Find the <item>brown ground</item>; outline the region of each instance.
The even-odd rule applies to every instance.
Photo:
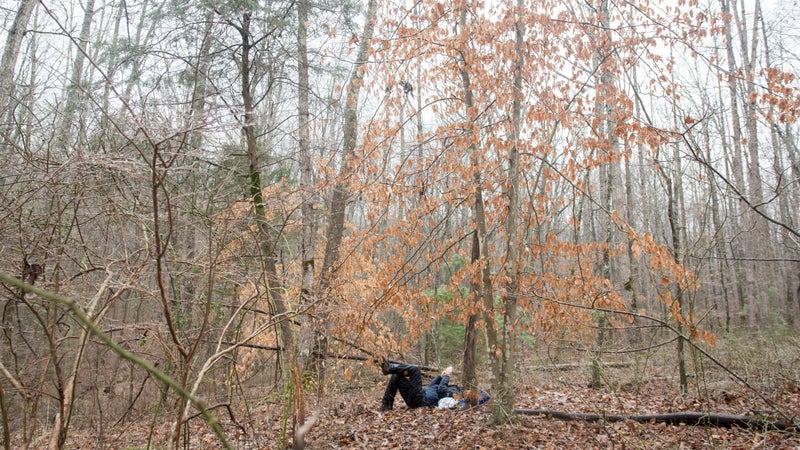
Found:
[[[515,423],[487,428],[489,410],[485,405],[468,410],[408,409],[399,397],[393,411],[381,413],[378,409],[385,379],[373,365],[353,365],[356,373],[352,381],[339,380],[322,402],[320,420],[307,435],[307,449],[368,448],[395,449],[649,449],[800,449],[800,432],[786,432],[630,422],[566,422],[543,416],[522,416]],[[517,407],[582,413],[649,414],[688,411],[751,415],[755,413],[774,417],[776,407],[797,422],[800,415],[799,356],[764,365],[761,371],[743,369],[754,392],[719,369],[704,369],[703,378],[691,377],[689,394],[681,397],[673,368],[668,364],[651,365],[647,370],[630,367],[617,369],[608,368],[605,374],[606,388],[589,389],[587,369],[549,371],[533,365],[520,370]],[[215,410],[234,449],[279,449],[284,428],[282,404],[275,395],[264,395],[265,389],[258,388],[263,400],[251,400],[249,410],[236,410],[235,419],[246,431],[239,430],[224,409]],[[105,431],[101,439],[88,423],[71,429],[68,448],[146,449],[153,414],[144,408],[140,418]],[[219,448],[219,442],[207,425],[199,418],[192,420],[188,447],[194,449]],[[152,448],[165,448],[168,423],[157,423],[152,432]],[[316,407],[309,393],[309,413]],[[47,446],[44,435],[38,443]]]
[[[466,411],[427,409],[410,410],[403,405],[390,412],[377,412],[379,394],[377,390],[372,396],[350,402],[344,402],[324,416],[320,424],[311,431],[309,438],[309,448],[404,448],[481,449],[611,449],[641,448],[696,449],[704,448],[737,449],[800,449],[800,434],[693,426],[672,426],[663,424],[626,422],[610,423],[565,422],[542,416],[523,416],[514,424],[490,428],[484,425],[488,419],[488,410],[485,406]],[[634,390],[589,389],[577,384],[542,385],[522,390],[518,407],[576,412],[646,414],[685,411],[708,411],[735,414],[746,414],[770,409],[751,395],[721,391],[713,394],[708,401],[700,401],[695,396],[675,397],[673,388],[663,380],[657,380],[642,387],[638,393]],[[793,413],[800,415],[800,396],[795,392],[772,392],[774,401],[791,406]]]
[[[489,412],[486,405],[467,410],[408,409],[399,397],[393,412],[378,411],[384,378],[376,372],[362,378],[360,382],[327,397],[319,421],[307,435],[307,449],[603,449],[800,449],[800,433],[647,423],[621,422],[616,423],[563,421],[541,416],[521,416],[516,423],[495,427],[487,427]],[[691,393],[684,397],[676,396],[677,384],[670,378],[654,377],[639,384],[626,384],[598,389],[586,388],[585,371],[538,375],[554,381],[526,384],[520,388],[517,407],[588,413],[646,414],[691,411],[745,415],[769,412],[773,409],[754,393],[729,381],[707,381],[704,394]],[[258,411],[251,411],[252,422],[245,421],[244,412],[236,419],[248,429],[246,434],[237,430],[226,416],[222,421],[234,449],[277,449],[281,434],[281,417],[276,404],[264,402]],[[774,388],[762,387],[761,393],[787,413],[800,416],[800,391],[795,385],[788,383]],[[200,420],[196,418],[190,438],[191,448],[218,448],[216,438]],[[144,448],[146,434],[131,428],[116,437],[110,448]],[[155,441],[163,444],[167,426],[162,426],[156,433]]]

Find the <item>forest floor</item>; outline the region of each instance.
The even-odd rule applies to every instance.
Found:
[[[320,410],[319,419],[306,436],[306,449],[590,449],[800,449],[800,431],[761,430],[647,422],[563,421],[544,415],[523,415],[507,425],[488,427],[489,408],[486,404],[465,410],[425,408],[408,409],[399,396],[393,411],[378,411],[386,379],[373,364],[334,361],[329,373],[342,375],[333,379],[321,403],[311,393],[307,393],[307,414]],[[800,340],[793,338],[788,342],[757,346],[752,342],[730,349],[720,346],[716,353],[746,382],[738,381],[718,367],[701,367],[690,373],[688,394],[681,396],[674,361],[668,354],[657,355],[645,363],[638,361],[624,367],[606,367],[603,371],[604,388],[589,389],[589,369],[584,365],[564,365],[579,358],[522,361],[518,371],[516,408],[549,410],[571,413],[615,414],[626,415],[689,412],[728,414],[777,418],[782,414],[797,422],[800,415]],[[285,403],[281,402],[279,393],[266,394],[266,388],[252,387],[257,400],[249,400],[247,410],[236,410],[230,415],[223,409],[215,410],[231,446],[241,450],[287,448]],[[101,438],[95,430],[77,426],[71,429],[67,449],[126,449],[165,448],[170,425],[163,418],[154,423],[152,413],[143,408],[139,419],[105,429]],[[201,418],[194,418],[185,436],[191,449],[219,448],[219,440]]]
[[[364,373],[354,382],[331,391],[323,402],[319,419],[306,436],[306,449],[695,449],[800,449],[800,433],[657,423],[564,421],[545,416],[519,416],[516,422],[500,426],[488,427],[489,411],[488,404],[465,410],[425,408],[408,409],[399,397],[394,410],[386,412],[379,411],[380,400],[385,379],[376,368],[364,367]],[[531,377],[519,384],[516,408],[543,409],[575,413],[638,414],[670,413],[685,411],[733,414],[737,415],[770,414],[775,410],[754,392],[731,381],[705,379],[702,384],[693,379],[694,391],[684,396],[679,395],[677,380],[664,376],[651,375],[633,382],[610,383],[604,388],[592,389],[587,386],[588,372],[582,369],[537,374],[535,383]],[[237,420],[247,431],[239,430],[223,411],[218,413],[231,446],[236,449],[263,449],[286,448],[280,409],[279,403],[264,401],[248,414],[237,412]],[[800,416],[800,388],[790,380],[773,386],[757,385],[759,393],[781,408],[784,414]],[[103,448],[128,449],[146,448],[147,424],[138,424],[116,433],[111,430]],[[201,419],[194,419],[189,436],[189,449],[219,448],[219,441]],[[96,448],[96,436],[74,430],[69,448]],[[155,448],[163,448],[168,428],[166,422],[154,430]],[[613,378],[615,369],[609,369],[607,375]],[[314,407],[309,403],[309,415]]]
[[[370,396],[354,395],[324,415],[319,425],[312,429],[308,436],[309,447],[317,449],[346,448],[541,449],[632,449],[643,448],[692,449],[800,449],[800,434],[703,426],[669,425],[659,423],[562,421],[545,416],[519,416],[515,423],[496,427],[487,427],[489,408],[485,404],[469,410],[409,409],[402,405],[389,412],[378,412],[380,393],[377,389]],[[741,391],[718,390],[703,400],[695,395],[675,396],[675,384],[664,380],[653,380],[636,388],[590,389],[583,383],[544,384],[522,388],[517,399],[517,408],[544,409],[565,412],[639,414],[691,411],[749,415],[756,411],[767,411],[771,409],[755,396]],[[772,401],[790,409],[793,414],[800,415],[800,396],[797,391],[769,392]]]

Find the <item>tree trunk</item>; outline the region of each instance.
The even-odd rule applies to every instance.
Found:
[[[465,333],[465,352],[464,371],[471,379],[465,378],[465,385],[475,385],[475,367],[467,367],[467,363],[475,365],[475,328],[478,318],[479,305],[483,303],[483,313],[487,336],[489,354],[499,350],[494,320],[494,309],[491,279],[491,271],[487,245],[487,228],[483,197],[480,150],[478,146],[480,129],[475,122],[476,118],[470,116],[474,107],[474,101],[470,74],[466,56],[467,48],[461,48],[460,53],[459,67],[464,95],[464,104],[467,116],[472,127],[472,134],[468,150],[473,181],[473,194],[472,213],[476,225],[475,234],[478,243],[477,247],[473,244],[473,252],[478,249],[478,258],[480,262],[476,268],[479,272],[473,275],[471,298],[472,298],[471,312],[469,316]],[[467,5],[460,12],[460,28],[463,32],[467,27]]]
[[[729,258],[727,253],[726,244],[726,230],[720,218],[721,205],[718,197],[717,186],[715,182],[708,182],[711,203],[712,223],[715,231],[714,236],[714,253],[718,261],[717,266],[722,298],[724,304],[725,320],[725,324],[724,328],[726,332],[730,331],[731,319],[731,311],[728,285],[727,281],[728,265]],[[708,153],[706,157],[709,162],[711,159],[710,130],[705,130],[704,136]],[[713,180],[713,173],[708,166],[706,171],[708,180]]]
[[[500,350],[491,353],[495,380],[493,386],[495,397],[491,403],[492,423],[503,423],[513,418],[515,400],[514,381],[514,371],[517,347],[517,302],[519,286],[520,256],[519,250],[522,241],[521,228],[519,224],[520,208],[519,194],[520,186],[520,163],[519,159],[522,122],[523,76],[524,57],[522,48],[525,30],[522,19],[525,9],[523,0],[517,0],[514,17],[515,41],[515,57],[513,75],[513,86],[511,144],[508,151],[508,173],[506,183],[506,194],[508,202],[505,227],[506,231],[506,264],[505,271],[506,279],[502,331],[501,335]]]
[[[746,23],[740,20],[735,7],[734,17],[738,23],[747,92],[743,98],[745,123],[747,134],[747,147],[748,155],[747,178],[749,203],[757,209],[764,203],[763,191],[760,173],[758,127],[759,108],[755,80],[754,60],[757,56],[758,39],[757,26],[761,12],[760,1],[755,0],[753,17],[752,39],[747,43]],[[752,278],[748,320],[750,329],[761,327],[767,318],[768,302],[767,293],[769,288],[774,282],[773,271],[765,270],[767,266],[756,261],[772,257],[773,251],[767,223],[751,208],[746,208],[745,213],[746,221],[745,226],[753,231],[753,236],[747,240],[752,243],[749,249],[748,257],[753,259],[747,272]]]
[[[188,103],[189,110],[183,128],[188,131],[188,143],[191,151],[203,147],[203,135],[202,130],[206,121],[206,97],[208,92],[209,62],[212,40],[212,32],[214,25],[214,16],[210,12],[205,15],[205,24],[193,79],[194,84]],[[188,384],[190,373],[195,376],[194,385],[191,391],[193,396],[204,377],[209,361],[200,370],[192,369],[192,362],[197,354],[201,344],[206,342],[206,335],[209,325],[213,295],[214,266],[210,265],[206,270],[208,274],[207,290],[204,296],[202,317],[196,333],[197,339],[187,346],[187,351],[183,358],[181,370],[181,382],[184,387]],[[197,287],[202,283],[193,277],[179,277],[173,282],[178,284],[177,305],[176,311],[183,317],[190,317],[194,321],[190,300],[196,298]],[[174,240],[181,243],[181,250],[187,255],[186,259],[190,261],[194,259],[194,253],[197,246],[194,230],[191,225],[179,228],[180,223],[175,225]],[[179,436],[191,405],[189,398],[178,398],[178,415],[173,427],[174,445],[178,445]],[[181,184],[195,192],[196,180],[192,172],[179,179]]]
[[[720,0],[721,9],[725,23],[726,51],[728,66],[727,80],[731,106],[731,128],[732,132],[730,162],[735,187],[740,192],[745,192],[742,158],[742,134],[736,69],[733,48],[733,35],[731,31],[733,25],[730,20],[731,15],[730,0]],[[747,281],[747,272],[741,259],[747,254],[746,245],[740,240],[736,240],[731,244],[736,276],[741,318],[746,323],[751,322],[743,316],[748,309],[753,309],[744,303],[752,303],[750,290],[745,287],[753,285]],[[739,208],[732,210],[732,217],[738,217],[737,211],[743,211],[746,207],[741,205],[741,199],[738,203]],[[740,224],[737,219],[734,228],[739,229]]]
[[[75,396],[76,383],[80,375],[80,368],[82,364],[90,334],[87,328],[82,329],[78,338],[78,346],[72,363],[72,367],[65,384],[64,397],[59,414],[60,418],[55,423],[51,435],[56,440],[51,440],[49,448],[62,448],[66,439],[72,417],[73,407]],[[98,308],[112,278],[113,274],[109,273],[95,295],[85,307],[87,316],[97,325],[101,322],[103,317],[108,310],[106,306]],[[114,292],[113,297],[119,297],[125,290]]]
[[[349,178],[353,172],[349,164],[356,148],[358,127],[357,114],[359,96],[366,68],[377,8],[378,0],[370,0],[368,3],[364,27],[359,43],[358,51],[347,90],[344,114],[342,154],[340,172],[333,189],[330,206],[330,212],[326,232],[327,239],[316,297],[320,300],[322,310],[317,314],[320,322],[315,331],[315,356],[311,368],[317,373],[319,394],[324,393],[324,356],[327,352],[327,333],[329,309],[334,306],[331,290],[336,273],[340,247],[343,238],[346,207],[348,203],[349,187]]]
[[[465,328],[464,343],[464,359],[462,365],[463,378],[465,386],[473,387],[477,386],[476,373],[476,335],[477,331],[476,326],[479,315],[478,310],[481,303],[483,288],[482,278],[477,273],[472,275],[470,286],[470,310]],[[483,211],[481,186],[480,182],[481,178],[477,168],[478,164],[477,146],[470,144],[469,149],[473,173],[473,182],[475,186],[475,198],[472,206],[473,216],[476,222],[476,227],[473,233],[471,260],[474,271],[481,259],[482,251],[481,247],[485,244],[486,229]],[[464,104],[467,115],[474,106],[471,79],[463,52],[462,55],[460,72],[464,97]],[[466,7],[461,11],[459,24],[462,30],[466,27]],[[474,141],[479,137],[473,137]]]
[[[598,48],[594,60],[599,69],[596,90],[597,101],[595,107],[600,120],[598,136],[607,142],[606,150],[596,150],[606,153],[600,157],[608,160],[599,168],[601,216],[598,220],[602,229],[602,238],[604,243],[600,265],[596,270],[602,279],[610,283],[612,278],[610,251],[613,240],[613,229],[614,225],[610,215],[612,210],[614,168],[613,155],[617,150],[618,142],[613,132],[615,125],[613,114],[612,88],[614,83],[614,76],[609,68],[599,68],[608,56],[605,48]],[[605,332],[607,325],[607,319],[604,312],[600,312],[598,317],[597,328],[591,374],[591,386],[598,389],[602,384],[602,366],[600,361],[606,337]],[[603,0],[597,13],[602,30],[609,30],[609,13],[608,0]],[[601,43],[608,40],[607,45],[613,45],[611,37],[600,39]],[[601,236],[597,236],[595,240],[599,240]]]
[[[717,212],[717,218],[720,222],[714,222],[717,229],[717,242],[718,254],[721,258],[720,263],[720,281],[725,292],[726,314],[726,331],[730,329],[734,318],[738,326],[740,320],[740,316],[744,309],[742,305],[744,298],[740,270],[741,264],[735,257],[737,250],[728,238],[730,234],[738,233],[734,223],[722,227],[718,226],[729,221],[718,214],[727,209],[733,214],[736,208],[735,202],[726,197],[726,190],[719,190],[715,184],[712,192],[718,198],[718,206],[713,210]],[[723,171],[726,180],[732,179],[733,168],[731,162],[732,158],[729,152],[731,145],[727,131],[727,123],[725,116],[720,116],[718,125],[720,142],[725,163]],[[717,84],[717,95],[719,103],[724,104],[725,79],[719,78]],[[707,160],[712,161],[712,149],[709,145],[707,152]],[[711,166],[707,165],[709,176],[714,172]],[[729,287],[725,282],[726,278],[732,281]],[[735,218],[731,221],[736,222]]]
[[[467,322],[465,327],[464,342],[464,350],[462,366],[462,378],[464,385],[468,388],[477,388],[476,371],[477,364],[476,355],[477,333],[476,325],[479,316],[477,311],[472,311],[468,316]],[[480,241],[477,229],[473,231],[471,258],[470,262],[474,267],[480,260]],[[473,305],[472,308],[476,308],[479,303],[480,287],[480,283],[474,275],[470,284],[470,301]]]
[[[787,275],[787,314],[791,314],[796,317],[800,317],[800,258],[794,258],[793,262],[789,263],[789,267]],[[800,151],[797,146],[796,140],[792,134],[791,126],[787,123],[784,130],[780,134],[783,145],[787,152],[788,163],[791,168],[790,173],[791,180],[800,180]],[[792,223],[797,224],[800,220],[800,210],[788,208],[782,217],[783,223]],[[790,190],[786,195],[788,205],[800,203],[800,196]],[[790,242],[796,242],[787,229],[784,233],[784,241],[788,247]],[[798,248],[795,246],[794,254],[797,255]],[[777,124],[774,128],[778,130]]]
[[[307,30],[309,7],[309,0],[299,0],[297,4],[298,21],[297,26],[298,78],[298,137],[299,151],[302,226],[301,251],[301,276],[300,305],[306,305],[312,302],[315,261],[315,222],[314,211],[315,195],[313,185],[313,162],[310,149],[309,78],[309,68],[307,44]],[[309,353],[312,344],[299,339],[294,348],[291,349],[293,381],[292,428],[294,450],[305,448],[305,433],[304,429],[305,417],[305,396],[303,374],[304,361],[300,360],[299,355]],[[304,319],[301,326],[311,326]]]
[[[667,217],[670,228],[670,232],[672,244],[671,252],[673,260],[680,265],[683,252],[680,228],[681,228],[681,220],[679,216],[679,201],[677,198],[680,194],[674,184],[673,177],[660,165],[659,170],[665,184],[665,189],[667,193]],[[688,383],[684,347],[685,343],[682,337],[683,327],[679,322],[676,327],[680,332],[677,338],[677,352],[679,379],[680,387],[682,395],[686,395],[688,391]],[[682,286],[675,286],[674,302],[677,306],[677,311],[680,315],[684,315],[684,298]],[[680,173],[676,168],[675,173],[675,178],[680,177]],[[679,162],[679,157],[676,150],[673,156]],[[671,308],[673,305],[666,305]]]
[[[6,401],[3,387],[2,384],[4,383],[0,383],[0,421],[2,421],[3,435],[3,446],[4,450],[10,450],[10,445],[11,440],[10,435],[10,427],[6,406]]]
[[[148,11],[148,14],[141,14],[136,30],[132,46],[137,47],[145,46],[150,42],[159,21],[150,19],[161,16],[164,8],[167,4],[169,0],[162,0],[155,6],[150,4],[150,0],[144,0],[141,9]],[[131,98],[133,90],[141,80],[143,55],[135,53],[130,64],[131,70],[124,92],[123,97],[127,99]],[[149,23],[149,27],[145,27]]]
[[[674,175],[667,184],[668,194],[668,218],[672,240],[672,251],[674,263],[684,264],[684,246],[687,241],[685,233],[685,221],[684,194],[682,178],[683,174],[682,160],[678,145],[674,143],[672,159],[675,165]],[[685,352],[685,342],[681,335],[677,338],[677,349],[678,367],[680,388],[683,395],[688,394],[688,383]],[[681,316],[685,316],[687,312],[691,313],[693,309],[691,305],[687,305],[683,287],[676,283],[675,290],[675,300],[678,306],[678,311]],[[680,120],[675,111],[672,116],[676,130]],[[683,327],[678,323],[678,329],[683,332]],[[689,326],[694,325],[689,322]]]
[[[299,0],[297,5],[298,17],[298,122],[298,145],[300,172],[300,184],[303,196],[301,205],[302,221],[302,241],[301,254],[302,274],[301,303],[309,302],[312,294],[315,274],[314,246],[315,226],[314,206],[316,197],[313,186],[314,181],[312,156],[310,146],[309,79],[309,68],[307,44],[308,0]]]
[[[16,68],[22,43],[34,8],[39,2],[35,0],[20,0],[19,8],[7,36],[2,58],[0,62],[0,98],[3,104],[0,104],[0,117],[4,117],[8,111],[9,113],[13,108],[15,103],[12,97],[14,91]]]
[[[94,16],[94,6],[95,0],[87,0],[84,9],[84,16],[80,34],[77,40],[80,47],[76,50],[76,55],[73,62],[72,73],[67,90],[67,95],[65,103],[61,128],[61,144],[66,152],[69,153],[71,144],[70,140],[75,136],[79,136],[81,133],[73,133],[72,127],[78,109],[82,104],[79,99],[85,89],[82,86],[84,65],[90,41],[90,36],[93,16]],[[76,146],[76,155],[82,156],[81,146]]]
[[[787,170],[783,155],[786,154],[791,166],[793,148],[782,141],[780,129],[778,123],[773,123],[770,129],[770,137],[773,150],[773,172],[778,175],[778,183],[774,190],[779,194],[778,201],[779,220],[785,224],[797,223],[792,214],[791,204],[797,204],[796,200],[792,201],[792,192],[789,188],[791,181],[786,181],[800,179],[800,177],[786,177]],[[780,273],[780,279],[783,284],[784,299],[778,307],[783,310],[783,316],[788,324],[793,327],[796,323],[796,317],[800,317],[800,310],[797,306],[795,284],[800,273],[800,263],[786,260],[779,263]],[[759,14],[764,47],[765,67],[772,68],[770,49],[768,43],[766,27],[763,14]],[[780,233],[780,243],[788,254],[792,247],[792,236],[788,230],[782,229]],[[772,104],[769,108],[769,117],[780,117]],[[796,254],[799,249],[794,249]],[[797,266],[793,271],[793,265]]]
[[[250,30],[250,13],[244,13],[240,33],[242,38],[241,75],[241,88],[244,111],[242,122],[242,129],[249,161],[248,170],[250,193],[255,215],[254,219],[258,226],[265,287],[269,301],[273,305],[278,316],[282,318],[280,324],[283,353],[293,348],[293,336],[290,321],[287,316],[288,310],[283,294],[283,288],[277,273],[277,255],[268,215],[262,194],[263,185],[261,179],[261,155],[259,155],[253,114],[254,108],[250,53],[253,45]]]

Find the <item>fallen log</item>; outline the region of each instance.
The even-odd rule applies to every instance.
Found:
[[[748,416],[714,413],[692,412],[683,412],[659,414],[631,415],[574,413],[550,410],[530,409],[518,409],[514,411],[520,415],[541,415],[565,421],[601,421],[608,422],[631,421],[643,423],[664,423],[672,425],[684,424],[692,426],[711,426],[725,428],[737,427],[754,430],[765,430],[798,431],[798,424],[761,416]]]

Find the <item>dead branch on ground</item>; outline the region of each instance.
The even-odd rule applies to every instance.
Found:
[[[798,424],[761,416],[748,416],[714,413],[692,412],[682,412],[659,414],[629,415],[607,414],[573,413],[551,410],[529,409],[516,409],[516,413],[522,415],[541,415],[565,421],[586,421],[590,422],[597,421],[611,422],[630,421],[642,423],[665,423],[671,425],[685,424],[692,426],[711,426],[725,428],[737,427],[754,430],[774,430],[798,432]]]

